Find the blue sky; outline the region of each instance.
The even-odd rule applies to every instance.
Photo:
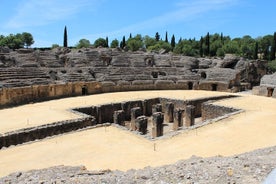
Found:
[[[35,42],[34,47],[50,47],[54,44],[63,45],[63,36],[64,26],[67,26],[69,46],[74,46],[82,38],[88,39],[92,43],[99,37],[108,37],[110,41],[116,38],[120,41],[124,35],[128,38],[130,32],[133,36],[137,34],[148,35],[153,37],[157,31],[164,40],[166,30],[170,39],[173,33],[177,39],[181,38],[194,38],[198,39],[203,35],[223,32],[224,35],[228,35],[232,38],[249,35],[254,38],[269,34],[273,34],[276,30],[276,15],[275,11],[276,5],[276,0],[168,0],[0,0],[1,4],[0,9],[0,34],[4,35],[28,32],[33,35]]]

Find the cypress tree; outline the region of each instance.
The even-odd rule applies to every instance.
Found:
[[[67,27],[65,26],[64,30],[64,34],[63,47],[67,47],[68,46],[67,39]]]
[[[221,33],[221,44],[224,45],[224,40],[223,33]]]
[[[106,43],[106,47],[109,47],[109,43],[108,38],[107,36],[105,41]]]
[[[159,41],[160,40],[160,36],[158,32],[156,32],[155,37],[156,41]]]
[[[120,43],[120,48],[122,48],[123,49],[126,45],[125,36],[123,36],[123,38],[121,42]]]
[[[174,49],[175,45],[175,37],[173,33],[171,40],[171,44],[172,50]]]
[[[129,39],[133,38],[132,37],[132,34],[130,32]]]
[[[165,41],[166,42],[168,43],[168,35],[166,30]]]
[[[200,44],[200,48],[199,53],[200,51],[200,56],[203,57],[203,46],[204,40],[202,36],[201,35]]]
[[[209,56],[210,56],[210,38],[209,31],[206,36],[206,47],[207,47],[206,51],[206,55]]]
[[[256,59],[258,59],[258,42],[256,40],[255,47],[254,54],[253,58]]]

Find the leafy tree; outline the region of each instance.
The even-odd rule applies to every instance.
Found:
[[[78,49],[83,48],[87,48],[91,46],[90,41],[86,39],[83,39],[79,40],[79,41],[76,46]]]
[[[114,39],[111,43],[111,48],[117,48],[119,45],[119,41],[116,39]]]
[[[268,64],[268,69],[272,72],[276,72],[276,60],[271,60],[273,61],[269,61]]]
[[[63,47],[67,47],[68,46],[67,33],[67,27],[65,26],[64,30],[64,34]]]
[[[132,51],[136,51],[143,47],[143,42],[142,38],[140,34],[137,34],[134,38],[128,39],[127,43],[126,44],[127,48],[128,48]]]
[[[22,39],[24,46],[28,47],[27,48],[33,44],[34,42],[32,34],[25,32],[23,32],[22,35]]]
[[[224,57],[225,56],[225,52],[224,52],[223,48],[218,48],[216,52],[216,55],[219,57]]]
[[[168,34],[166,30],[165,38],[165,42],[169,43],[168,42]]]
[[[160,40],[160,36],[158,32],[156,32],[155,37],[156,41],[159,41]]]
[[[199,55],[199,45],[196,40],[185,40],[187,39],[183,40],[175,46],[174,51],[173,49],[174,53],[179,54],[183,54],[187,56],[195,56]]]
[[[106,40],[107,39],[101,38],[97,38],[99,39],[95,40],[94,45],[96,48],[99,47],[107,47]]]
[[[175,42],[175,37],[173,33],[171,40],[171,44],[172,50],[175,48],[176,43]]]
[[[60,46],[57,44],[52,44],[52,49],[58,48]]]
[[[240,54],[240,50],[239,43],[237,40],[234,40],[230,41],[226,43],[223,45],[223,50],[226,52],[224,53],[233,54],[239,55]]]
[[[120,44],[120,48],[122,48],[122,49],[126,46],[126,42],[125,37],[124,35],[123,38]]]
[[[166,53],[167,52],[171,51],[171,45],[167,42],[163,41],[159,41],[154,45],[149,47],[148,50],[153,51],[161,51],[159,50],[164,49]]]
[[[154,46],[157,42],[155,38],[152,38],[147,35],[147,36],[144,37],[144,42],[145,46],[147,49],[151,46]]]

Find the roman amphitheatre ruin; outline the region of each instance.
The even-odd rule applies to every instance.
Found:
[[[275,146],[276,136],[276,112],[274,75],[267,75],[266,62],[261,60],[246,60],[242,58],[229,55],[224,58],[195,58],[170,54],[147,53],[142,51],[134,52],[128,52],[118,49],[101,48],[75,49],[60,48],[51,50],[20,49],[15,52],[1,47],[0,54],[0,137],[0,177],[15,173],[58,166],[77,166],[84,165],[87,170],[117,170],[126,171],[132,169],[142,169],[148,166],[157,167],[175,163],[180,160],[190,159],[193,155],[205,158],[219,156],[227,157],[242,154],[256,150]],[[265,176],[273,169],[267,168]],[[253,92],[240,93],[249,90]]]

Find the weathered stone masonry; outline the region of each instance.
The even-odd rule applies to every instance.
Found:
[[[124,126],[124,121],[132,121],[131,131],[138,131],[143,134],[147,134],[147,128],[148,118],[145,116],[153,116],[152,139],[163,135],[163,129],[164,115],[169,112],[170,116],[167,117],[170,123],[172,119],[175,124],[173,130],[176,130],[183,125],[183,120],[186,115],[187,119],[187,112],[191,111],[186,108],[193,107],[192,113],[188,114],[190,119],[194,119],[195,117],[202,116],[203,121],[221,116],[236,111],[236,109],[232,108],[218,106],[208,103],[209,100],[217,100],[234,97],[231,95],[224,95],[226,96],[210,97],[184,101],[184,100],[173,99],[157,98],[124,102],[112,104],[104,104],[97,106],[85,107],[72,109],[74,112],[82,114],[83,118],[73,120],[69,120],[48,124],[30,128],[22,129],[0,135],[0,148],[20,144],[26,142],[33,141],[37,139],[42,139],[50,136],[57,135],[93,126],[114,123]],[[156,106],[158,111],[164,110],[160,112],[155,112]],[[174,114],[172,107],[176,107]],[[191,122],[189,126],[194,125]]]

